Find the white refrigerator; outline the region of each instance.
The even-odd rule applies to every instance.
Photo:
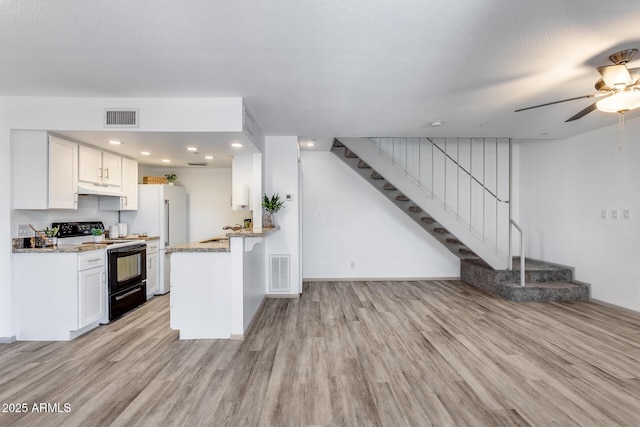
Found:
[[[166,247],[187,243],[187,207],[186,192],[184,187],[174,186],[163,184],[141,184],[138,189],[139,203],[137,211],[122,211],[120,217],[122,222],[127,222],[129,233],[141,235],[145,233],[149,236],[160,236],[159,259],[159,287],[158,294],[167,294],[170,290],[170,258],[165,251]]]

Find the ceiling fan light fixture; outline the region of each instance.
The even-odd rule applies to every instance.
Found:
[[[640,107],[640,91],[629,89],[617,93],[609,97],[602,99],[596,103],[597,109],[604,112],[617,113],[623,113]]]
[[[607,86],[614,88],[614,87],[623,88],[633,83],[632,78],[626,66],[624,65],[612,65],[610,66],[605,66],[597,68]]]

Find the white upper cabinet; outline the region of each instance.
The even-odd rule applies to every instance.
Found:
[[[121,186],[121,190],[124,195],[123,197],[100,197],[99,208],[101,210],[116,210],[120,211],[133,210],[138,210],[138,162],[134,160],[122,157]]]
[[[17,130],[12,132],[12,141],[13,209],[77,209],[78,197],[77,191],[78,173],[78,144],[50,135],[46,131],[32,130]]]
[[[121,176],[122,170],[122,157],[85,146],[80,146],[79,151],[79,181],[91,183],[96,185],[100,185],[112,187],[120,187],[122,178]]]
[[[48,207],[54,209],[77,209],[78,205],[77,182],[78,184],[78,144],[52,136],[49,136],[49,194]]]

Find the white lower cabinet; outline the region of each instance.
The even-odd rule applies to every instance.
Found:
[[[105,316],[107,308],[107,295],[105,269],[105,250],[77,253],[25,253],[13,254],[13,261],[15,278],[14,301],[17,339],[42,341],[70,340],[98,326],[100,320]]]
[[[146,256],[147,262],[147,280],[146,284],[147,294],[147,300],[158,292],[159,288],[159,241],[147,241],[147,248]]]
[[[79,272],[78,286],[79,308],[78,306],[79,318],[79,328],[83,328],[88,325],[101,319],[105,315],[106,303],[105,276],[104,267],[98,267]]]

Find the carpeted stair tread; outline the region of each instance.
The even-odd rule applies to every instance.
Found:
[[[358,156],[350,150],[348,148],[346,149],[345,150],[345,157],[348,158],[358,158]]]
[[[423,217],[422,216],[421,221],[428,224],[433,224],[437,222],[436,220],[430,217]]]
[[[409,211],[415,213],[420,213],[424,211],[420,208],[421,207],[416,206],[412,206],[408,208]]]
[[[521,302],[530,301],[587,301],[589,297],[589,288],[587,284],[577,283],[573,280],[573,271],[571,267],[530,259],[525,259],[525,287],[520,286],[519,258],[514,259],[514,268],[517,264],[518,269],[508,270],[494,270],[479,258],[461,260],[461,278],[464,282],[489,293],[511,301]]]
[[[445,228],[437,227],[433,229],[434,232],[438,234],[449,234],[449,233]]]
[[[460,248],[458,251],[461,255],[466,256],[476,256],[476,254],[472,251],[466,248]]]
[[[358,164],[358,168],[363,169],[371,169],[371,166],[370,166],[365,162],[361,160],[360,160]]]
[[[396,191],[397,189],[396,187],[389,183],[386,183],[383,187],[384,190],[391,191]]]
[[[410,201],[410,199],[404,195],[402,194],[397,196],[396,195],[396,200],[402,202],[406,202]]]
[[[463,245],[463,243],[457,239],[455,238],[447,238],[446,241],[447,244],[456,245]]]
[[[333,147],[337,148],[341,148],[345,146],[339,141],[340,140],[334,138],[333,143]]]
[[[374,171],[371,175],[371,179],[380,180],[385,178],[377,172]]]

